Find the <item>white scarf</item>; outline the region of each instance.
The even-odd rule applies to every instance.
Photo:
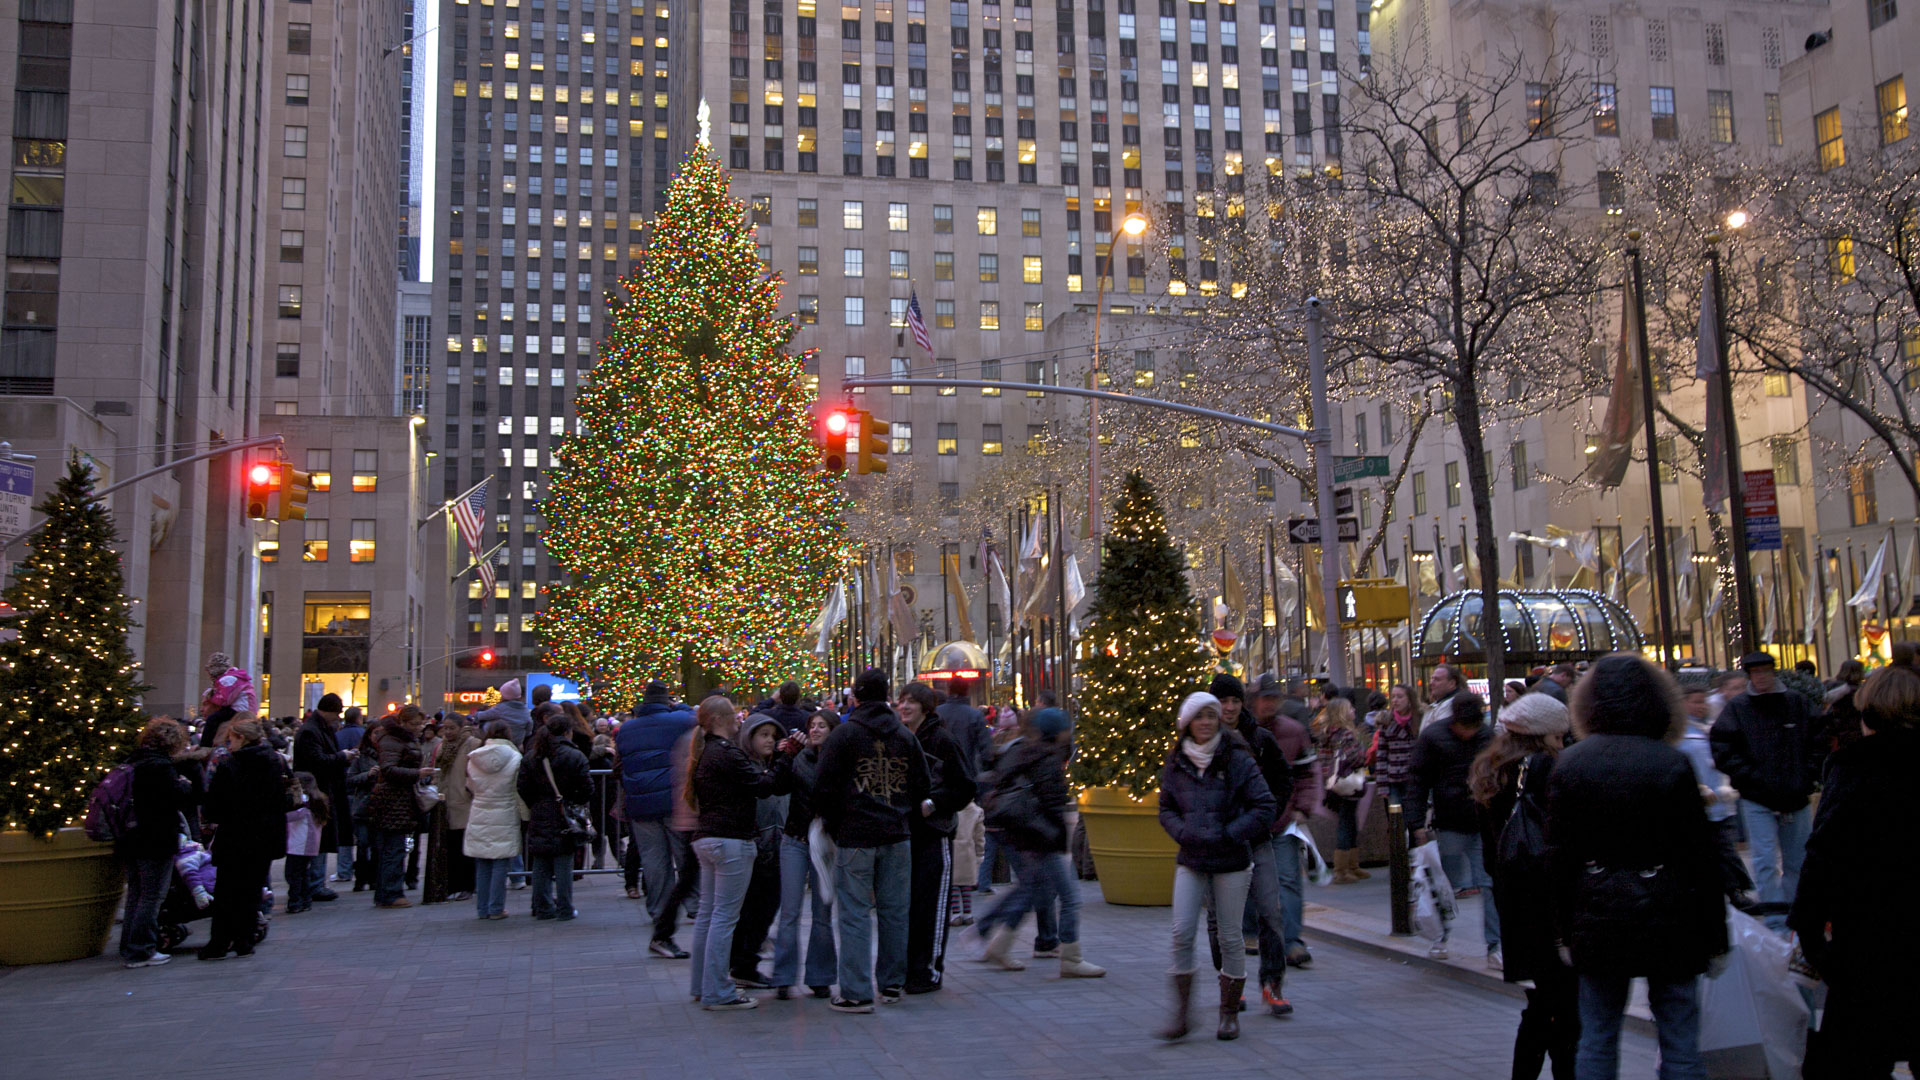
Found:
[[[1214,737],[1203,744],[1188,736],[1183,738],[1181,744],[1182,751],[1199,773],[1203,774],[1208,770],[1209,766],[1220,746],[1222,735],[1220,731],[1216,731]]]

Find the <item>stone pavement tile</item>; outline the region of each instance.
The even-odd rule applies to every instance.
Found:
[[[1483,1080],[1506,1069],[1519,1002],[1415,964],[1332,945],[1318,947],[1314,969],[1290,974],[1286,990],[1300,1011],[1284,1021],[1249,1012],[1237,1043],[1211,1039],[1218,990],[1210,979],[1197,980],[1196,1035],[1171,1047],[1151,1038],[1167,1007],[1167,910],[1106,906],[1093,882],[1083,887],[1083,939],[1090,959],[1111,969],[1105,980],[1059,980],[1051,962],[1035,960],[1026,972],[1004,974],[975,963],[977,936],[955,935],[945,990],[860,1016],[833,1015],[819,1000],[764,1001],[754,1012],[709,1015],[686,1000],[688,961],[660,961],[645,954],[648,933],[641,908],[619,899],[618,878],[588,879],[575,888],[582,920],[562,927],[527,919],[525,893],[512,894],[512,919],[481,923],[463,903],[385,913],[351,900],[278,921],[253,959],[200,965],[187,953],[167,968],[125,972],[109,958],[0,973],[0,1038],[7,1074],[75,1080],[190,1077],[194,1080],[302,1080],[319,1070],[339,1080],[402,1076],[473,1078],[610,1074],[639,1068],[646,1080],[766,1075],[808,1080],[1071,1080],[1198,1075],[1214,1080],[1262,1077]],[[1652,1073],[1651,1040],[1631,1035],[1623,1042],[1624,1076]]]

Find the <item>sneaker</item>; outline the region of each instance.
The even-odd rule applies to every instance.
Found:
[[[1447,946],[1443,943],[1436,943],[1431,945],[1428,951],[1428,956],[1433,959],[1445,960],[1449,958],[1450,954]]]
[[[332,880],[337,883],[350,883],[354,880],[351,872],[344,873],[338,873],[333,876]]]
[[[881,988],[880,999],[882,1003],[891,1004],[899,1003],[903,995],[903,988],[896,986],[890,986]]]
[[[1312,965],[1312,956],[1303,944],[1296,944],[1285,948],[1285,961],[1288,966],[1305,969]]]
[[[743,995],[738,995],[726,1001],[702,1006],[707,1011],[730,1011],[747,1010],[757,1008],[757,999]]]
[[[832,995],[830,986],[824,985],[813,985],[808,988],[811,996],[817,999],[830,999]]]
[[[1262,987],[1262,996],[1270,1014],[1276,1017],[1290,1015],[1294,1010],[1293,1006],[1282,996],[1277,986],[1269,984]]]
[[[652,940],[649,946],[649,951],[654,957],[669,959],[688,959],[690,954],[681,948],[670,938],[661,938]]]
[[[910,982],[904,988],[907,995],[914,996],[934,993],[939,991],[943,986],[938,983],[916,983]]]
[[[504,912],[498,912],[488,915],[487,918],[492,921],[503,920],[508,919],[508,914]]]
[[[975,920],[971,915],[954,914],[948,917],[948,927],[963,927],[973,925]]]
[[[161,952],[155,952],[145,959],[139,960],[127,961],[124,966],[129,969],[152,967],[165,965],[172,959],[171,955]]]
[[[224,949],[216,950],[208,944],[197,951],[197,959],[201,961],[221,961],[226,959],[231,955],[230,950]]]
[[[1500,948],[1496,947],[1488,950],[1486,957],[1486,966],[1490,971],[1500,972],[1504,970],[1504,961],[1503,954]]]
[[[847,999],[837,997],[830,999],[829,1008],[836,1012],[870,1014],[874,1012],[874,1007],[871,999]]]

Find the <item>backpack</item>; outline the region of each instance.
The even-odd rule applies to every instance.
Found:
[[[136,827],[133,794],[133,765],[123,764],[113,768],[96,786],[89,796],[83,826],[88,838],[98,842],[117,842],[130,836]]]
[[[1498,837],[1495,864],[1500,874],[1527,884],[1521,887],[1536,887],[1548,879],[1548,847],[1545,815],[1527,784],[1528,763],[1523,763],[1518,777],[1516,799],[1511,812]]]

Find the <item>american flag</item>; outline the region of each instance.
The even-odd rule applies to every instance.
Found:
[[[907,322],[916,343],[931,354],[933,350],[930,335],[917,299],[917,291],[912,291],[907,310]]]
[[[448,513],[455,523],[460,535],[477,563],[477,574],[482,585],[482,599],[491,597],[495,587],[496,577],[492,560],[484,557],[481,542],[483,514],[486,510],[486,499],[491,479],[490,475],[469,491],[466,496],[449,507]]]

